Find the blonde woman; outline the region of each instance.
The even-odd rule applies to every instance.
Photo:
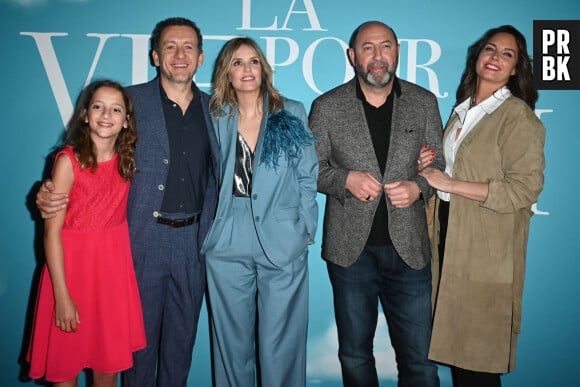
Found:
[[[214,92],[211,102],[215,128],[221,151],[220,192],[216,217],[203,246],[206,259],[209,300],[212,316],[213,353],[215,380],[217,386],[253,387],[255,383],[256,363],[259,358],[259,377],[263,386],[305,386],[308,297],[308,247],[315,235],[317,224],[316,186],[318,167],[313,136],[308,128],[305,109],[301,103],[284,98],[272,86],[272,71],[258,45],[248,37],[231,39],[224,47],[217,60],[214,76]]]

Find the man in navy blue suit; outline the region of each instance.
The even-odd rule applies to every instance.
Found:
[[[135,270],[141,296],[148,347],[135,353],[133,367],[124,373],[126,387],[168,386],[173,387],[186,386],[192,358],[192,353],[205,286],[205,265],[199,249],[214,216],[217,202],[218,145],[209,115],[209,96],[199,90],[193,81],[194,75],[203,62],[202,36],[194,21],[182,18],[170,18],[157,23],[151,37],[151,58],[158,71],[158,76],[150,82],[129,87],[135,106],[138,131],[138,142],[135,156],[138,171],[132,180],[128,204],[128,219]],[[46,192],[52,187],[46,185],[37,196],[37,203],[45,217],[65,207],[67,198],[60,194]]]

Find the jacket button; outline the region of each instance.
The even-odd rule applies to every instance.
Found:
[[[253,194],[252,197],[253,200],[255,200],[259,197],[258,196],[257,194]]]
[[[161,191],[163,191],[165,187],[163,186],[165,185],[162,184],[158,185],[158,189]]]
[[[167,165],[168,163],[169,165],[169,160],[168,159],[164,159],[162,160],[163,164]]]
[[[154,217],[156,218],[160,216],[159,212],[158,211],[154,211],[153,214]]]
[[[256,222],[260,222],[260,217],[258,216],[256,216],[255,219]]]

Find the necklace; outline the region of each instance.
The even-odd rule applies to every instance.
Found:
[[[472,95],[470,99],[470,103],[469,108],[471,109],[473,107],[477,105],[475,95]]]

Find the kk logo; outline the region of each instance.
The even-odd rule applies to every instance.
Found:
[[[534,20],[533,24],[534,28],[533,36],[534,40],[533,63],[534,83],[537,89],[554,90],[580,90],[580,20]]]

